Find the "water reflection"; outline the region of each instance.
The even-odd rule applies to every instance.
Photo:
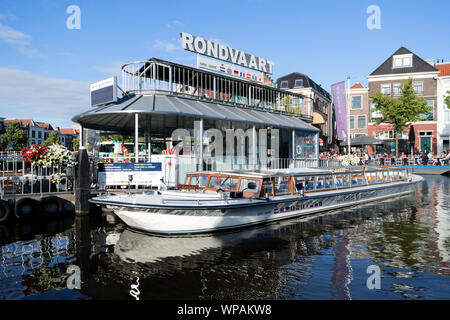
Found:
[[[423,184],[418,186],[414,195],[311,217],[272,224],[264,227],[217,235],[173,238],[149,236],[129,230],[122,223],[109,223],[105,216],[72,217],[39,225],[0,225],[0,299],[135,299],[138,291],[140,299],[401,299],[431,298],[447,300],[450,296],[449,280],[450,177],[427,177]],[[367,269],[371,264],[381,268],[381,289],[369,290],[366,285]],[[80,268],[80,289],[67,289],[67,282],[71,275],[66,271],[71,264]]]

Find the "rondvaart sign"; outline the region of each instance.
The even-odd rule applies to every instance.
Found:
[[[189,51],[208,56],[248,68],[264,72],[267,74],[272,74],[273,70],[274,62],[263,58],[252,55],[236,49],[231,48],[226,45],[207,40],[201,37],[191,35],[190,33],[181,32],[180,34],[182,42],[182,48]]]

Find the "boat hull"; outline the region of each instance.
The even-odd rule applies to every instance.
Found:
[[[181,210],[172,208],[168,209],[145,207],[115,205],[111,206],[115,214],[131,228],[154,234],[179,235],[216,232],[230,229],[245,228],[265,223],[313,214],[374,201],[379,201],[394,197],[403,196],[414,192],[414,185],[424,179],[418,176],[413,176],[413,182],[401,182],[364,188],[343,190],[332,190],[312,193],[304,197],[292,198],[257,203],[253,206],[247,206],[239,208],[221,209],[212,209],[208,210],[191,208]]]

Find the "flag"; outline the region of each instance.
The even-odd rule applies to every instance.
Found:
[[[348,131],[347,110],[347,101],[346,96],[345,81],[343,81],[332,85],[331,87],[333,102],[335,109],[336,120],[337,130],[337,136],[339,140],[345,140]]]

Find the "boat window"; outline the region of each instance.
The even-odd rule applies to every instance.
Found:
[[[211,176],[209,181],[208,188],[217,189],[220,187],[220,177],[212,176]]]
[[[314,190],[314,177],[309,177],[305,178],[305,190],[307,191]]]
[[[325,179],[325,188],[328,189],[334,188],[334,181],[332,176],[327,176]]]
[[[241,179],[239,190],[245,192],[251,192],[255,193],[259,192],[260,186],[260,181],[251,179]]]
[[[220,187],[221,188],[225,190],[236,190],[238,183],[238,178],[235,178],[227,177],[225,178],[221,178]]]
[[[268,194],[273,195],[273,191],[272,180],[268,180],[266,178],[263,182],[263,184],[262,191],[265,196],[266,192]]]
[[[190,185],[194,185],[202,187],[204,187],[206,186],[207,178],[209,177],[205,176],[192,176],[191,182]]]
[[[300,193],[303,188],[304,191],[305,185],[305,179],[302,177],[294,177],[295,181],[294,185],[295,191],[296,193]]]
[[[317,177],[316,189],[323,189],[325,188],[324,181],[324,177]]]
[[[287,176],[283,176],[278,178],[276,182],[275,187],[276,194],[290,193],[289,192],[289,177]]]

